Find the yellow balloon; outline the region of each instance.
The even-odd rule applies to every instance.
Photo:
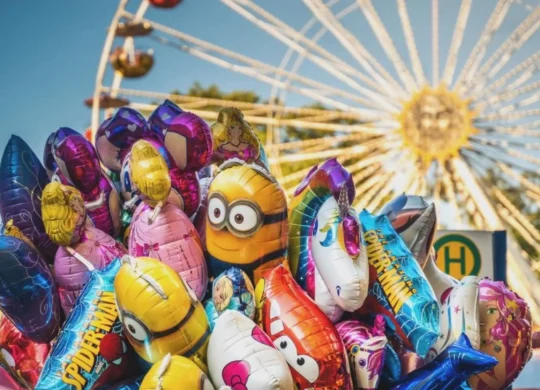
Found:
[[[193,362],[185,357],[167,355],[162,360],[154,364],[145,376],[141,384],[140,390],[154,390],[158,388],[162,390],[191,389],[196,390],[215,390],[211,382],[204,372]]]
[[[137,189],[141,194],[144,201],[154,208],[159,202],[163,202],[167,199],[171,189],[171,181],[168,167],[164,158],[152,144],[144,140],[139,140],[132,146],[131,153],[130,170],[132,182]]]
[[[267,271],[284,262],[288,239],[287,203],[284,192],[274,177],[264,169],[254,164],[241,163],[237,160],[230,160],[221,166],[210,186],[208,194],[208,206],[206,226],[206,243],[209,256],[209,264],[214,278],[230,267],[240,268],[250,276],[256,285]]]
[[[136,352],[145,360],[152,363],[159,361],[169,353],[175,355],[182,355],[189,358],[206,372],[206,353],[210,332],[208,321],[203,306],[197,299],[193,292],[178,274],[169,266],[155,259],[144,257],[126,257],[115,279],[115,292],[119,314],[125,334]]]
[[[61,246],[67,246],[72,245],[79,241],[82,229],[84,225],[86,214],[85,204],[81,194],[78,190],[73,187],[62,184],[58,182],[52,182],[47,184],[42,193],[42,218],[45,228],[47,234],[53,242]]]

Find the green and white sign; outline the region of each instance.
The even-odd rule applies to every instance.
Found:
[[[438,268],[457,279],[470,275],[482,277],[488,277],[494,280],[500,280],[505,281],[506,277],[506,231],[500,231],[495,232],[489,231],[455,231],[444,230],[436,232],[434,247],[437,255],[437,259],[436,263]]]

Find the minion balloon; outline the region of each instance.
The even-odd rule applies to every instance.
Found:
[[[285,261],[288,229],[286,196],[275,178],[263,168],[254,164],[248,164],[238,159],[231,159],[221,165],[209,188],[206,230],[207,257],[212,276],[216,277],[224,271],[232,267],[239,268],[248,274],[255,284],[269,271]]]
[[[136,352],[147,362],[154,363],[165,357],[169,353],[186,357],[192,360],[202,369],[206,371],[206,352],[210,333],[208,321],[203,307],[191,290],[173,269],[160,261],[146,257],[135,258],[126,256],[115,280],[115,292],[119,314],[125,334]]]

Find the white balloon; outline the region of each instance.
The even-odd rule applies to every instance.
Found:
[[[247,390],[264,390],[293,389],[293,379],[287,363],[281,353],[276,349],[268,336],[249,318],[237,311],[227,310],[218,318],[209,342],[207,356],[210,376],[216,388],[226,389],[228,385],[234,388],[234,384],[243,384]]]

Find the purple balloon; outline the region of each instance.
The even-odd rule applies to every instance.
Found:
[[[356,320],[343,321],[337,324],[336,328],[346,348],[354,384],[354,389],[377,389],[384,364],[385,348],[388,341],[384,333],[384,320],[381,316],[377,316],[373,327]]]
[[[39,253],[29,245],[15,237],[7,236],[0,236],[0,309],[25,336],[36,342],[43,343],[50,342],[59,331],[61,323],[61,311],[55,284],[51,271]]]
[[[5,148],[0,165],[0,213],[4,223],[12,219],[15,226],[19,228],[26,237],[30,239],[47,261],[52,263],[57,247],[46,234],[41,215],[41,196],[43,188],[48,184],[49,180],[46,172],[38,158],[31,149],[20,137],[12,135]]]
[[[171,101],[167,99],[153,111],[148,120],[148,124],[151,130],[156,133],[159,139],[163,141],[166,133],[173,119],[180,114],[184,112],[181,108]]]
[[[126,107],[122,107],[111,118],[104,121],[99,128],[96,134],[95,143],[98,156],[102,163],[110,170],[117,173],[121,172],[122,161],[129,152],[133,144],[140,139],[155,136],[149,129],[145,118],[136,110]]]

